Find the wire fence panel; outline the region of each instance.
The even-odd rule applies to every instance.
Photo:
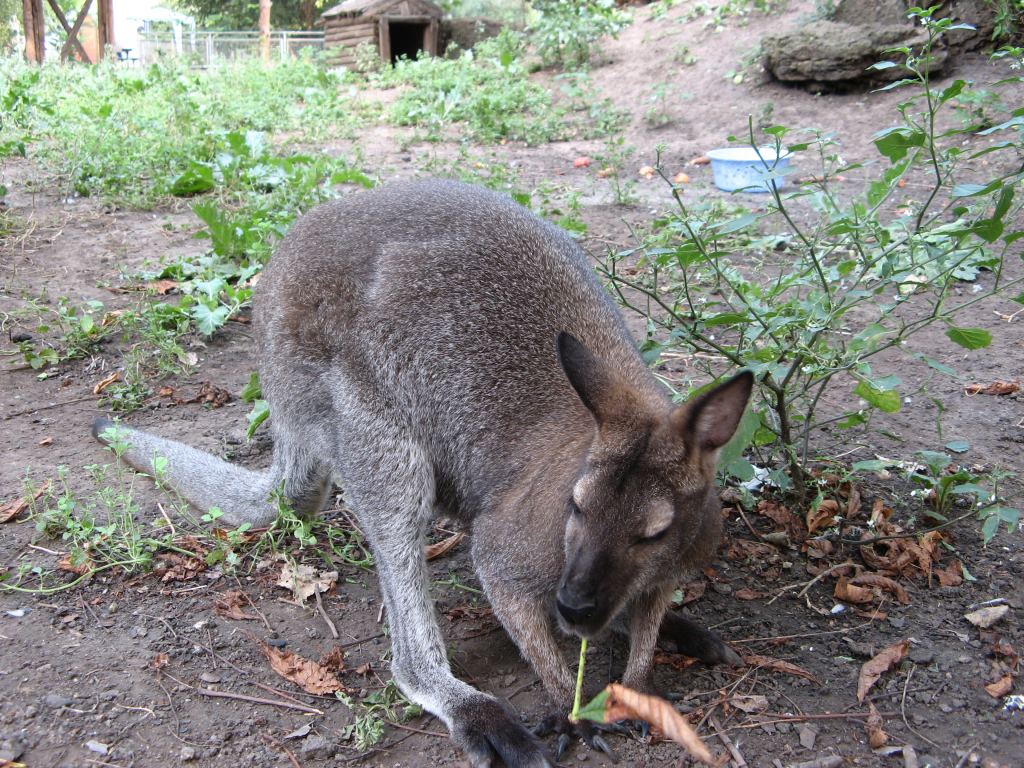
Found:
[[[258,32],[246,31],[185,31],[179,35],[168,33],[147,33],[140,36],[138,53],[125,59],[131,63],[146,64],[171,58],[183,59],[198,67],[207,67],[217,62],[260,57],[260,37]],[[271,58],[286,60],[297,57],[303,49],[323,50],[325,37],[321,31],[273,31],[270,36]]]

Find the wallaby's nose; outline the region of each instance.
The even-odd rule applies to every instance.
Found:
[[[556,606],[562,617],[571,624],[579,624],[584,623],[592,617],[596,604],[594,598],[585,598],[563,587],[556,592]]]

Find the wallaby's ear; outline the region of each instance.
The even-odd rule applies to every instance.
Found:
[[[685,419],[683,427],[687,442],[696,445],[705,450],[715,450],[725,445],[733,436],[742,418],[751,394],[754,378],[750,371],[744,371],[695,398],[686,406],[679,409],[681,417]]]
[[[569,333],[563,331],[558,334],[556,345],[559,362],[569,381],[583,403],[591,412],[599,423],[604,423],[611,414],[617,377],[605,364],[597,358],[577,339]]]

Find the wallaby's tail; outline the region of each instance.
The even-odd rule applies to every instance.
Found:
[[[253,471],[231,464],[212,455],[178,442],[120,425],[116,425],[107,418],[99,418],[93,424],[92,435],[103,444],[110,444],[103,432],[115,426],[129,446],[121,457],[135,469],[152,476],[156,474],[153,463],[154,457],[164,457],[167,462],[160,479],[169,485],[199,511],[205,513],[212,507],[218,507],[224,513],[219,522],[235,526],[248,522],[257,527],[269,524],[276,518],[276,506],[269,499],[270,493],[280,481],[275,470]]]

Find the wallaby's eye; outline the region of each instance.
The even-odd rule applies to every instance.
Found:
[[[641,544],[648,544],[657,542],[664,538],[670,528],[667,527],[652,535],[639,538],[636,543]]]
[[[570,498],[569,502],[569,509],[572,516],[578,517],[582,517],[582,511],[577,504],[574,499]]]

